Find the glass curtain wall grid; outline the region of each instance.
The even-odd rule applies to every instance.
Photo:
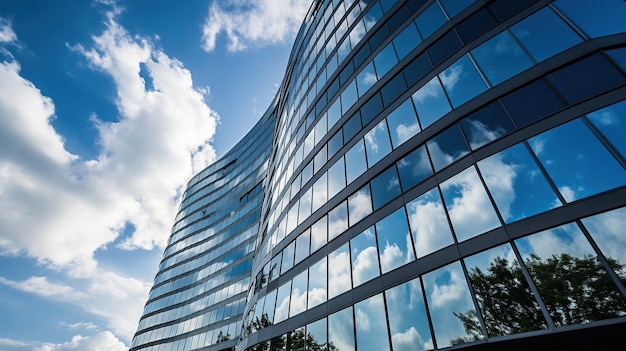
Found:
[[[249,135],[225,157],[191,179],[131,350],[264,350],[336,350],[529,349],[614,349],[626,346],[619,336],[626,322],[626,79],[626,2],[618,0],[585,1],[571,0],[369,0],[314,0],[297,36],[283,82],[272,106],[250,134],[263,134],[264,152]],[[242,288],[225,299],[216,294],[234,281]],[[226,197],[234,192],[249,204],[234,204]],[[256,164],[255,174],[248,174],[242,160]],[[203,218],[213,208],[222,210],[211,219]],[[246,215],[229,218],[241,208]]]

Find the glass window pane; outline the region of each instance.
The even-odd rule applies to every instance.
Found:
[[[380,275],[380,273],[376,240],[373,226],[372,226],[350,240],[351,258],[352,270],[353,286],[355,287]]]
[[[574,222],[562,226],[541,232],[515,241],[526,266],[535,283],[540,294],[556,326],[584,323],[592,321],[619,317],[626,315],[626,301],[595,254],[591,246],[579,228]]]
[[[580,118],[543,133],[528,140],[531,147],[567,202],[573,201],[626,184],[626,171],[584,124]]]
[[[328,266],[333,268],[328,271],[328,298],[330,299],[340,294],[350,290],[351,288],[350,254],[348,242],[328,255]]]
[[[307,350],[314,351],[319,351],[326,350],[327,337],[326,318],[324,318],[312,323],[311,323],[306,326],[306,342]]]
[[[483,337],[477,315],[461,265],[458,261],[423,275],[423,282],[437,346],[441,348],[482,339]]]
[[[310,244],[310,229],[306,229],[302,234],[300,234],[296,240],[295,263],[296,264],[300,262],[307,257],[308,257]]]
[[[509,243],[469,257],[465,261],[471,283],[489,336],[497,336],[513,334],[547,328],[547,324],[540,308],[525,278],[519,263]]]
[[[407,85],[410,86],[414,85],[416,83],[429,73],[432,67],[431,63],[428,56],[426,52],[423,52],[410,62],[402,71],[404,76],[405,76]]]
[[[308,310],[324,302],[326,302],[327,298],[327,258],[325,257],[318,262],[309,268],[310,273],[309,276],[308,299]]]
[[[349,307],[328,316],[328,338],[329,348],[333,346],[339,351],[355,351],[354,328],[354,321],[353,317],[352,306]]]
[[[493,38],[473,50],[472,54],[478,65],[482,70],[492,85],[496,85],[525,70],[533,65],[531,60],[513,38],[509,32],[505,30]]]
[[[308,270],[305,270],[296,276],[292,281],[292,288],[289,315],[291,317],[302,312],[306,311],[307,307],[307,292]]]
[[[392,144],[394,149],[421,131],[414,108],[413,107],[412,100],[409,98],[386,117],[390,132]]]
[[[326,203],[328,199],[327,194],[327,173],[324,173],[315,183],[313,186],[312,197],[312,211],[314,212]]]
[[[344,201],[328,213],[328,240],[331,241],[336,237],[345,231],[348,227],[347,205],[346,201]]]
[[[383,119],[371,130],[364,137],[366,147],[368,164],[371,167],[392,151],[389,135],[387,129],[386,121]]]
[[[286,348],[287,342],[287,336],[288,335],[285,334],[278,336],[271,339],[271,345],[270,347],[271,351],[285,351],[288,349]]]
[[[375,224],[379,246],[379,254],[382,273],[386,273],[405,264],[415,260],[406,214],[403,207],[379,221]]]
[[[470,167],[441,184],[441,188],[451,222],[458,240],[462,241],[498,227],[500,223],[495,211],[479,177],[474,167]]]
[[[474,65],[471,61],[468,55],[464,56],[451,65],[439,75],[445,89],[449,97],[453,107],[457,107],[488,89],[487,86]]]
[[[357,76],[356,80],[358,87],[359,97],[363,96],[369,89],[372,86],[377,82],[377,78],[376,73],[374,66],[371,61]],[[345,114],[346,109],[343,109]]]
[[[488,189],[492,195],[499,211],[505,223],[509,223],[561,206],[560,201],[550,186],[539,168],[524,145],[520,143],[477,163]]]
[[[502,102],[519,128],[527,125],[558,110],[564,106],[563,102],[556,95],[544,80],[540,79],[524,86],[503,97]],[[531,104],[527,103],[530,101],[534,102]]]
[[[483,7],[483,8],[475,12],[470,16],[458,23],[455,27],[459,35],[464,43],[468,43],[482,34],[497,24],[497,22],[487,7]]]
[[[333,166],[329,168],[328,173],[328,197],[329,199],[345,188],[346,184],[345,173],[344,158],[341,156]]]
[[[378,294],[358,303],[354,305],[355,313],[356,339],[357,346],[359,351],[381,351],[390,350],[388,331],[386,321],[384,301],[382,294]]]
[[[451,18],[476,1],[474,0],[440,0],[449,17]]]
[[[506,134],[515,128],[506,113],[498,101],[494,102],[476,111],[462,119],[460,124],[471,148],[474,150],[485,144],[498,138]]]
[[[342,115],[344,115],[356,101],[357,99],[357,95],[356,80],[350,83],[342,93],[341,95]]]
[[[470,152],[469,150],[460,129],[458,125],[454,124],[427,142],[428,149],[436,172],[452,163]]]
[[[433,174],[432,166],[429,161],[428,155],[424,146],[421,147],[413,151],[401,159],[396,163],[398,170],[402,187],[405,191],[421,182]]]
[[[302,194],[299,201],[299,209],[298,224],[302,223],[305,219],[309,217],[311,213],[312,197],[312,188],[310,188]]]
[[[602,6],[598,6],[592,2],[582,2],[575,0],[560,0],[555,2],[556,6],[560,9],[588,34],[592,37],[596,37],[620,33],[626,31],[626,21],[623,20],[626,18],[626,3],[619,0],[603,0]]]
[[[372,206],[372,202],[370,189],[369,184],[367,184],[356,192],[351,195],[348,199],[349,215],[349,225],[352,226],[368,215],[373,212]]]
[[[291,285],[291,281],[287,282],[278,288],[276,307],[274,318],[274,325],[288,318],[289,312],[290,297]]]
[[[413,280],[385,291],[385,295],[387,304],[387,313],[391,335],[391,340],[394,351],[415,350],[417,351],[433,349],[433,343],[429,327],[424,299],[419,278]]]
[[[290,351],[305,351],[305,327],[300,327],[291,332],[286,335],[288,335],[287,340],[287,349]]]
[[[274,257],[271,262],[268,277],[268,283],[278,277],[280,273],[281,260],[282,256],[282,252],[281,252]]]
[[[396,50],[398,56],[400,60],[403,58],[422,42],[421,38],[415,25],[412,21],[408,26],[399,33],[393,40],[393,44]]]
[[[414,93],[412,97],[416,108],[419,120],[421,123],[422,129],[424,129],[436,121],[451,110],[451,107],[440,83],[438,77],[433,77],[428,83]]]
[[[619,65],[620,65],[623,70],[626,70],[626,47],[622,47],[622,48],[613,49],[611,50],[607,50],[606,53]]]
[[[324,117],[320,118],[320,119],[316,124],[314,129],[315,141],[315,145],[320,142],[322,138],[326,135],[327,131],[327,121],[326,114]]]
[[[329,139],[327,144],[328,150],[328,158],[332,158],[343,145],[343,136],[342,131],[340,128],[339,131]]]
[[[511,27],[512,32],[537,62],[542,61],[583,41],[580,36],[556,14],[548,7],[546,7]]]
[[[626,285],[626,235],[624,235],[624,228],[626,228],[626,206],[618,209],[596,215],[582,220],[583,223],[617,275],[618,275],[625,287]]]
[[[263,313],[262,317],[266,320],[268,325],[272,324],[272,322],[274,319],[274,313],[275,305],[276,301],[277,289],[270,291],[266,296]]]
[[[375,66],[378,79],[380,79],[392,68],[397,64],[398,60],[396,56],[392,43],[389,43],[373,60]]]
[[[343,126],[344,142],[347,143],[359,132],[360,132],[362,127],[361,122],[360,112],[357,111]]]
[[[626,138],[623,136],[626,135],[626,100],[620,102],[588,114],[586,115],[592,122],[621,154],[623,158],[626,157]]]
[[[348,185],[367,170],[367,166],[365,153],[364,140],[359,140],[345,155],[346,168],[347,178]]]
[[[424,256],[454,243],[454,240],[438,190],[434,188],[407,204],[406,208],[413,237],[417,258]]]
[[[311,248],[310,252],[312,253],[316,251],[327,243],[327,217],[325,216],[319,220],[311,226]]]
[[[314,159],[314,174],[320,171],[322,167],[326,164],[327,160],[327,147],[325,144],[318,152],[315,156]]]
[[[379,175],[371,181],[371,187],[374,209],[378,209],[401,193],[400,185],[395,165],[392,166]]]
[[[328,109],[327,114],[328,121],[327,121],[329,129],[333,127],[341,117],[342,116],[341,111],[340,99],[339,98],[335,100],[335,101],[332,106]]]
[[[423,38],[427,38],[435,31],[443,25],[447,20],[446,16],[443,12],[438,2],[435,2],[425,10],[418,17],[415,21]]]
[[[283,257],[281,269],[281,274],[284,274],[285,272],[293,267],[294,260],[295,246],[295,241],[293,241],[283,249]]]

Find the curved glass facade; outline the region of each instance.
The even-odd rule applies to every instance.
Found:
[[[624,344],[615,331],[626,326],[626,23],[626,3],[619,0],[585,1],[379,0],[375,1],[329,0],[314,2],[297,37],[283,83],[270,109],[251,133],[265,137],[247,137],[225,157],[191,180],[135,339],[132,350],[221,350],[237,346],[238,350],[398,350],[532,348],[534,343],[559,347],[608,347]],[[199,212],[214,206],[248,214],[248,226],[203,219]],[[207,232],[232,236],[242,247],[242,255],[228,262],[236,248],[211,246]],[[203,300],[217,290],[241,285],[225,298]],[[255,201],[244,209],[231,202],[248,192]],[[228,167],[234,158],[241,164],[255,164],[256,171]],[[209,275],[194,275],[226,261]]]

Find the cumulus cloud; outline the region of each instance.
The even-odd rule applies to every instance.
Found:
[[[410,225],[415,241],[415,246],[417,257],[421,257],[453,243],[453,240],[450,228],[448,224],[444,209],[436,188],[432,190],[413,201],[407,205]]]
[[[415,328],[412,326],[403,333],[396,333],[392,335],[392,341],[395,351],[410,351],[415,350],[416,345],[423,345],[424,343],[421,337]]]
[[[218,37],[221,33],[225,34],[228,40],[227,49],[232,52],[241,51],[251,47],[259,47],[279,43],[291,39],[298,29],[311,4],[311,0],[222,0],[212,2],[209,9],[203,28],[202,44],[204,49],[209,52],[215,49]]]
[[[111,332],[106,331],[95,335],[83,337],[84,336],[78,335],[74,336],[71,340],[62,344],[45,344],[39,348],[35,348],[35,351],[67,351],[71,350],[86,351],[126,351],[127,349],[123,342],[116,338]]]
[[[56,299],[59,300],[71,301],[85,297],[82,293],[65,284],[53,283],[49,281],[46,277],[31,277],[23,281],[15,281],[0,277],[0,283],[22,291],[36,294],[43,297]]]
[[[17,40],[17,36],[12,27],[12,25],[10,21],[4,18],[0,17],[0,43],[8,43],[13,42]]]

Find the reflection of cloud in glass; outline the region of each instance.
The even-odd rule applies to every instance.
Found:
[[[474,168],[471,167],[441,184],[441,187],[453,227],[459,241],[462,241],[497,227],[501,224],[500,223],[484,188]]]
[[[364,76],[362,82],[368,86],[370,86],[377,82],[377,80],[376,75],[371,72],[367,72]]]
[[[428,146],[433,164],[434,164],[436,169],[438,168],[441,169],[445,165],[452,163],[457,157],[452,155],[448,154],[442,150],[437,142],[432,140],[428,142]]]
[[[309,269],[309,283],[308,290],[309,294],[308,301],[308,308],[311,308],[320,304],[326,301],[327,269],[327,260],[328,259],[324,258]]]
[[[353,282],[355,287],[377,276],[378,276],[378,254],[375,246],[370,246],[356,253],[356,257],[353,264]]]
[[[382,294],[378,294],[358,303],[354,305],[355,311],[356,336],[357,344],[357,348],[361,351],[384,351],[390,349],[387,327],[384,302]]]
[[[512,164],[508,164],[504,163],[502,154],[500,153],[481,161],[478,166],[482,172],[484,178],[502,216],[505,220],[511,216],[511,205],[516,197],[515,190],[513,185],[514,181],[517,176],[517,171],[520,165]]]
[[[522,256],[526,257],[532,253],[537,255],[542,258],[549,258],[554,255],[558,255],[565,252],[576,257],[582,257],[586,255],[595,255],[588,241],[587,241],[578,227],[574,222],[554,228],[520,239],[516,240]]]
[[[349,225],[353,225],[368,215],[372,212],[372,205],[371,196],[369,192],[369,188],[362,188],[362,189],[353,194],[348,200],[349,210]]]
[[[293,288],[291,299],[290,316],[293,316],[297,314],[305,311],[307,307],[307,291],[305,290],[301,291],[300,288]]]
[[[583,219],[582,222],[586,227],[604,255],[608,258],[616,261],[620,264],[626,264],[626,235],[623,234],[626,227],[626,206],[622,208],[607,212]],[[613,267],[624,283],[626,283],[626,268],[618,269],[614,263]]]
[[[346,244],[343,247],[328,255],[328,265],[333,268],[328,271],[328,290],[329,298],[331,298],[350,289],[351,287],[350,262],[350,257]]]
[[[459,80],[461,76],[463,69],[463,65],[459,64],[450,67],[440,74],[440,76],[442,83],[448,92],[453,91],[456,84]]]
[[[367,314],[360,309],[357,308],[356,311],[357,331],[364,331],[366,332],[370,330],[370,322]]]
[[[433,308],[441,308],[461,298],[466,288],[464,278],[456,271],[449,271],[449,279],[447,282],[435,285],[430,296]]]
[[[328,341],[334,345],[339,350],[344,351],[350,351],[355,349],[354,344],[354,328],[352,312],[352,306],[328,316]]]
[[[436,188],[435,188],[406,205],[409,218],[410,225],[414,238],[417,257],[421,257],[453,243],[452,235],[443,206]]]
[[[469,121],[471,131],[471,140],[469,140],[470,145],[473,150],[491,141],[496,139],[502,135],[507,131],[500,127],[495,130],[489,130],[487,125],[480,121],[474,120]]]
[[[424,343],[421,337],[417,331],[414,327],[410,327],[409,329],[402,333],[396,333],[392,335],[392,340],[394,351],[414,351],[417,345],[423,345]]]
[[[399,124],[396,128],[396,133],[398,137],[399,143],[400,145],[404,142],[409,139],[420,131],[420,128],[416,120],[415,124],[414,124],[407,126],[403,124]]]
[[[386,131],[386,126],[383,121],[377,125],[370,131],[366,134],[364,138],[365,140],[368,153],[378,153],[379,149],[379,146],[377,142],[377,138],[381,135],[379,133]]]
[[[418,101],[419,103],[423,103],[427,98],[431,97],[436,98],[440,98],[443,92],[436,76],[434,78],[421,88],[413,95],[413,99]]]

